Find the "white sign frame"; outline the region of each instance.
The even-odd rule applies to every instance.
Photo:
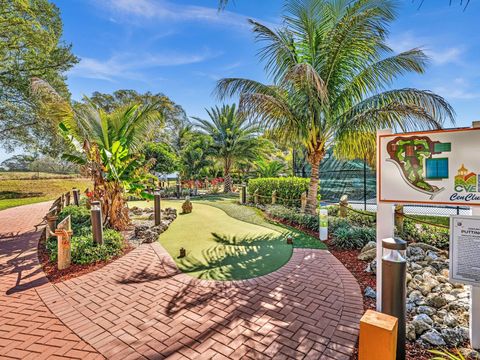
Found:
[[[480,206],[480,168],[476,168],[478,161],[473,155],[480,151],[480,127],[412,132],[396,134],[391,133],[379,133],[377,142],[378,170],[377,198],[379,202],[398,204],[415,204],[465,206]],[[429,169],[435,169],[439,160],[444,162],[445,175],[428,175]],[[421,171],[416,171],[415,167],[420,168]],[[407,162],[407,156],[412,159]],[[412,176],[415,180],[407,179]],[[473,190],[471,184],[473,180]]]
[[[419,204],[440,204],[435,201],[426,202],[408,198],[400,199],[382,199],[381,192],[381,183],[382,179],[381,168],[381,162],[384,160],[381,154],[382,138],[390,136],[412,135],[414,133],[406,134],[393,134],[391,129],[378,130],[376,142],[377,147],[376,156],[378,169],[376,174],[377,184],[377,206],[376,237],[377,246],[376,251],[376,260],[377,265],[376,274],[376,279],[377,301],[376,305],[377,311],[381,312],[382,292],[381,286],[382,282],[382,240],[394,236],[394,205]],[[470,341],[471,347],[480,351],[480,286],[475,286],[471,285],[469,324]],[[472,122],[472,128],[462,128],[458,129],[417,132],[417,134],[425,134],[445,132],[456,132],[463,131],[480,130],[480,121]],[[471,207],[473,216],[480,216],[480,203],[468,202],[470,203],[454,203],[450,202],[442,205],[466,205]],[[480,170],[478,175],[480,177]]]
[[[473,221],[471,220],[478,222],[478,229],[480,233],[480,230],[480,216],[450,215],[450,228],[449,251],[449,279],[451,282],[475,286],[480,286],[480,277],[478,281],[474,281],[461,277],[455,272],[455,268],[456,262],[458,262],[456,250],[457,249],[456,244],[458,233],[458,228],[456,224],[458,220]],[[479,263],[480,265],[480,252],[478,255]],[[479,233],[478,237],[480,242],[480,235]]]

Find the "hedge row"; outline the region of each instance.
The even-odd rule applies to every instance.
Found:
[[[248,183],[248,192],[253,202],[253,193],[258,189],[259,201],[261,203],[270,203],[272,192],[276,190],[277,198],[277,203],[291,206],[299,207],[302,193],[307,192],[310,180],[305,178],[293,177],[288,177],[284,178],[264,178],[250,179]]]

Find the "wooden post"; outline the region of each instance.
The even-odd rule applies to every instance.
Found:
[[[346,219],[347,215],[348,199],[348,195],[342,195],[342,196],[340,199],[339,206],[340,204],[339,211],[339,216]]]
[[[395,211],[394,220],[395,226],[399,234],[403,233],[404,225],[404,206],[402,205],[395,205]]]
[[[70,204],[71,194],[69,190],[66,194],[65,192],[65,206],[69,206]]]
[[[46,238],[48,239],[55,233],[56,227],[56,222],[58,218],[58,216],[56,216],[55,211],[54,212],[53,210],[48,213],[47,212],[46,219],[47,223],[46,232]]]
[[[70,240],[73,233],[71,229],[71,221],[70,216],[68,216],[58,224],[55,234],[57,236],[58,252],[58,269],[61,270],[65,269],[69,267],[71,263],[71,244]]]
[[[257,188],[254,193],[254,203],[257,204],[258,204],[259,200],[258,202],[259,199],[258,190]]]
[[[371,310],[367,310],[360,321],[359,360],[396,360],[396,352],[398,323],[397,319],[398,318]]]
[[[304,191],[301,195],[301,213],[305,213],[306,206],[307,202],[307,193],[305,192]]]
[[[62,200],[60,196],[59,199],[58,197],[54,204],[56,204],[56,208],[57,214],[61,212],[62,208]]]
[[[274,205],[276,204],[277,195],[277,191],[275,189],[272,193],[272,197],[271,204]]]
[[[65,205],[65,196],[63,193],[60,198],[61,200],[60,199],[61,204],[61,208],[62,210]]]

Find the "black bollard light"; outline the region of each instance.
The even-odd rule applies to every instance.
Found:
[[[386,314],[394,316],[398,319],[397,354],[396,360],[405,360],[406,356],[406,352],[405,348],[406,342],[406,273],[407,263],[405,257],[405,252],[407,248],[407,242],[399,238],[382,239],[383,254],[382,261],[382,312]]]
[[[181,195],[181,183],[177,181],[176,186],[176,191],[177,199],[180,199]]]
[[[74,205],[79,206],[80,202],[80,193],[79,189],[73,188],[75,189],[72,189],[74,204]]]
[[[92,227],[93,239],[97,244],[103,244],[103,234],[102,213],[101,206],[99,201],[92,201],[91,204],[91,223]]]
[[[247,200],[247,187],[245,183],[244,182],[241,186],[241,204],[246,204]]]
[[[161,221],[161,192],[159,188],[156,188],[154,192],[154,212],[155,226],[156,226],[160,225]]]

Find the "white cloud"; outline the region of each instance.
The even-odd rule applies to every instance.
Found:
[[[197,63],[201,62],[220,55],[220,53],[214,53],[208,50],[205,50],[199,53],[185,54],[169,52],[171,53],[152,54],[148,53],[136,54],[124,53],[115,55],[105,60],[83,57],[80,62],[69,73],[70,76],[98,79],[110,81],[115,81],[116,78],[133,79],[142,80],[144,77],[141,72],[142,70],[160,67],[176,66]]]
[[[143,19],[170,21],[198,21],[213,24],[227,25],[237,29],[250,29],[247,21],[247,17],[233,12],[227,11],[219,12],[217,8],[191,5],[180,5],[164,0],[105,0],[97,2],[121,17],[128,21]]]
[[[434,87],[433,91],[439,94],[444,96],[449,99],[456,99],[463,100],[480,99],[480,92],[472,91],[472,88],[469,82],[463,78],[455,78],[452,82],[445,86],[445,85]]]
[[[409,31],[397,36],[391,37],[388,44],[396,53],[420,47],[420,48],[424,49],[425,54],[429,56],[435,65],[442,65],[450,63],[461,63],[461,58],[464,53],[464,48],[456,46],[448,47],[441,47],[434,45],[436,40],[426,37],[415,36],[413,32]]]

